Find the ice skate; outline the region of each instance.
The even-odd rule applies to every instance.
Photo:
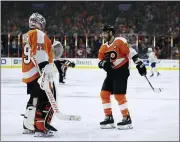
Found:
[[[60,85],[61,83],[64,84],[66,83],[63,81],[59,81]]]
[[[57,131],[58,131],[56,128],[51,125],[47,123],[45,123],[45,126],[48,130],[56,132]]]
[[[34,134],[36,132],[34,130],[24,129],[23,134]]]
[[[100,121],[101,129],[111,129],[115,128],[113,116],[111,115],[109,116],[105,116],[105,120],[101,122]]]
[[[23,123],[23,127],[24,129],[23,134],[34,134],[36,132],[33,130],[31,130],[25,127]]]
[[[132,126],[132,122],[130,116],[128,115],[127,117],[123,117],[122,122],[117,123],[117,126],[119,130],[121,130],[132,129],[133,127]]]
[[[49,131],[39,132],[41,131],[37,132],[39,131],[35,132],[34,138],[35,137],[50,137],[54,136],[54,133],[52,131],[48,130]]]

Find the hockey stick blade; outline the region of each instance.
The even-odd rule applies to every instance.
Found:
[[[25,115],[26,114],[22,114],[20,115],[24,117]]]
[[[148,82],[150,86],[155,93],[160,93],[161,91],[161,89],[159,88],[154,88],[147,77],[148,76],[144,76]]]
[[[77,115],[65,115],[61,113],[56,113],[56,116],[61,120],[75,121],[80,121],[81,120],[81,116]]]
[[[159,88],[155,88],[152,90],[156,93],[160,93],[162,90]]]

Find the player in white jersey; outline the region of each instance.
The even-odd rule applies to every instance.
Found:
[[[148,59],[150,63],[151,69],[151,76],[149,77],[153,77],[154,75],[154,73],[156,73],[158,77],[160,74],[156,68],[157,58],[155,54],[152,49],[153,48],[148,48],[148,54],[147,52],[148,56]]]

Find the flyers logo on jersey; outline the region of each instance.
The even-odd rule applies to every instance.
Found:
[[[111,59],[111,60],[115,60],[117,57],[118,56],[116,51],[111,51],[110,55]]]
[[[116,51],[113,50],[105,53],[106,61],[108,58],[108,61],[112,61],[117,59],[118,55]]]

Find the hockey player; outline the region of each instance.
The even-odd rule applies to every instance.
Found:
[[[148,56],[148,62],[150,62],[151,66],[150,64],[151,68],[151,76],[149,77],[153,77],[154,75],[154,73],[156,73],[158,77],[160,74],[156,68],[157,57],[156,56],[152,49],[153,48],[148,48],[148,54],[147,52]]]
[[[51,131],[57,131],[55,128],[50,125],[53,114],[54,113],[44,90],[51,85],[48,84],[52,80],[53,76],[52,67],[53,59],[52,50],[51,45],[52,47],[51,41],[45,33],[43,32],[45,28],[46,22],[45,18],[40,14],[38,13],[34,13],[30,16],[29,21],[29,26],[30,30],[25,34],[23,36],[22,62],[22,71],[23,75],[22,77],[22,81],[27,84],[27,93],[30,94],[30,98],[27,104],[23,122],[24,132],[22,133],[27,134],[33,133],[34,135],[35,133],[35,137],[46,137],[53,136],[53,132]],[[54,98],[56,94],[55,87],[56,86],[51,86],[51,90],[53,90],[54,94]],[[45,78],[45,80],[43,80],[41,75],[39,74],[43,74]],[[42,81],[43,81],[44,85],[44,86],[41,85]]]
[[[104,110],[105,118],[105,120],[101,122],[100,123],[101,128],[107,129],[108,128],[115,128],[113,115],[112,114],[111,102],[110,98],[111,94],[114,94],[114,96],[118,103],[120,108],[120,111],[123,117],[122,121],[118,123],[117,124],[118,129],[131,129],[132,127],[132,123],[129,110],[127,104],[126,94],[128,78],[130,74],[129,69],[129,55],[130,51],[126,40],[123,38],[116,37],[114,36],[115,32],[114,27],[110,25],[104,25],[102,29],[102,35],[104,39],[105,43],[101,46],[99,50],[98,57],[100,61],[98,64],[99,68],[103,68],[107,73],[107,75],[102,86],[102,88],[100,94]],[[132,58],[135,63],[137,64],[137,68],[141,76],[146,75],[146,69],[142,61],[139,59],[137,54],[135,54]]]
[[[62,55],[64,51],[62,44],[58,41],[54,41],[53,45],[52,45],[54,57],[55,61],[54,59],[54,65],[55,63],[57,70],[58,68],[59,76],[59,83],[63,83],[63,84],[65,83],[63,79],[65,78],[66,74],[67,68],[70,67],[74,68],[75,67],[75,63],[65,59],[60,59],[60,58]]]
[[[75,67],[75,63],[68,60],[64,60],[66,61],[64,65],[64,67],[63,78],[66,79],[66,75],[68,67],[74,68]],[[67,65],[67,64],[69,61],[70,63]]]

